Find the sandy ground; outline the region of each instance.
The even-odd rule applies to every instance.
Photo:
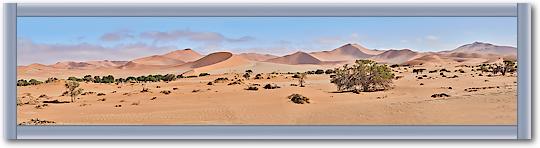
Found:
[[[54,100],[69,101],[69,97],[60,96],[65,90],[63,81],[33,86],[18,87],[18,99],[26,103],[33,98],[38,103],[17,106],[18,123],[37,118],[54,122],[61,125],[111,125],[124,124],[147,125],[181,125],[190,124],[229,125],[374,125],[499,125],[512,125],[516,123],[517,78],[516,74],[495,77],[479,76],[469,68],[463,68],[466,73],[453,72],[461,67],[444,67],[451,71],[447,76],[457,75],[459,78],[443,78],[438,73],[428,73],[429,70],[439,69],[442,67],[428,67],[423,74],[417,75],[402,68],[396,75],[405,77],[394,81],[394,88],[387,91],[354,93],[350,92],[339,93],[329,79],[329,75],[308,75],[306,87],[289,86],[298,82],[288,74],[278,75],[271,79],[256,80],[252,79],[241,85],[226,85],[230,82],[207,85],[207,83],[221,77],[233,78],[235,74],[213,75],[204,77],[179,79],[174,82],[110,84],[81,83],[81,87],[96,94],[79,95],[75,103],[49,103],[41,109],[35,108],[41,101]],[[294,104],[286,98],[293,93],[298,93],[310,98],[310,104]],[[262,84],[257,91],[244,90],[249,83]],[[264,89],[263,84],[274,83],[282,87],[277,89]],[[432,98],[431,95],[437,93],[446,93],[451,97]],[[469,92],[464,90],[473,87],[479,87],[479,91]],[[150,92],[140,92],[144,87],[149,88]],[[172,91],[167,95],[159,92],[164,90]],[[416,76],[427,75],[424,79],[417,79]],[[98,92],[106,95],[98,96]],[[43,94],[48,96],[39,98]]]

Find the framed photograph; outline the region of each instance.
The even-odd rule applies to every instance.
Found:
[[[5,4],[5,84],[6,134],[8,139],[531,139],[531,7],[525,3],[493,4],[18,4]]]

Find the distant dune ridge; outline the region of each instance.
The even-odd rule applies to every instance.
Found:
[[[279,57],[274,55],[268,54],[251,53],[242,53],[237,55],[240,56],[249,60],[256,61],[265,61],[271,59]]]
[[[515,47],[505,46],[499,46],[488,43],[476,42],[473,43],[464,45],[448,52],[455,53],[471,53],[488,54],[507,55],[517,55],[517,50]]]
[[[309,54],[323,61],[347,61],[359,59],[363,59],[375,56],[376,55],[383,53],[385,51],[375,50],[371,50],[361,46],[357,44],[347,44],[340,47],[330,51],[328,51],[314,52]]]
[[[154,55],[135,59],[128,61],[111,61],[107,60],[99,61],[83,61],[81,62],[69,61],[58,62],[51,65],[45,65],[36,63],[25,66],[18,66],[19,77],[22,78],[34,77],[44,79],[48,77],[63,77],[62,73],[83,75],[90,74],[110,74],[122,76],[138,74],[170,73],[181,74],[191,74],[195,75],[202,72],[215,73],[240,72],[249,69],[256,69],[268,71],[293,72],[310,68],[314,68],[325,69],[337,67],[345,63],[349,63],[359,59],[368,59],[387,64],[403,64],[418,65],[427,64],[431,65],[454,64],[476,64],[500,62],[503,60],[516,60],[517,56],[517,50],[515,47],[494,45],[489,43],[475,42],[473,43],[464,45],[452,50],[436,52],[419,52],[408,49],[375,50],[366,48],[357,44],[347,44],[332,50],[307,53],[300,51],[284,56],[277,56],[268,54],[252,53],[242,53],[238,54],[227,52],[217,52],[206,55],[202,55],[191,49],[176,50],[160,55]]]
[[[311,55],[307,53],[298,51],[300,52],[298,52],[295,53],[281,57],[276,58],[267,60],[267,62],[277,63],[284,64],[294,65],[305,64],[321,64],[322,62],[318,59]]]

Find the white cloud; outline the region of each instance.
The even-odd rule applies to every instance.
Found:
[[[87,43],[73,44],[52,44],[36,43],[30,40],[24,39],[19,39],[17,44],[18,48],[17,52],[18,52],[17,58],[18,65],[27,65],[32,63],[51,64],[60,61],[77,61],[100,60],[128,60],[157,53],[163,53],[177,48],[173,46],[155,46],[142,43],[118,44],[111,47],[107,47]]]

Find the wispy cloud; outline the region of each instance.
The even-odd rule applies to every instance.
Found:
[[[130,31],[126,30],[118,30],[120,31],[110,32],[106,33],[101,36],[100,39],[100,40],[105,41],[119,41],[130,38],[134,38],[134,34],[133,36]]]
[[[191,41],[200,42],[210,43],[233,42],[245,42],[255,40],[255,38],[250,36],[244,36],[239,38],[235,38],[227,37],[220,33],[216,32],[200,32],[188,30],[176,30],[172,31],[165,32],[159,31],[153,31],[143,32],[138,35],[142,38],[149,39],[159,42],[166,42],[179,40],[183,39]]]
[[[18,48],[18,65],[27,65],[33,63],[52,64],[59,61],[77,61],[100,60],[129,60],[158,53],[163,53],[177,48],[173,46],[155,46],[142,43],[118,44],[111,47],[107,47],[87,43],[73,44],[52,44],[36,43],[31,40],[25,39],[19,39],[17,44]]]

